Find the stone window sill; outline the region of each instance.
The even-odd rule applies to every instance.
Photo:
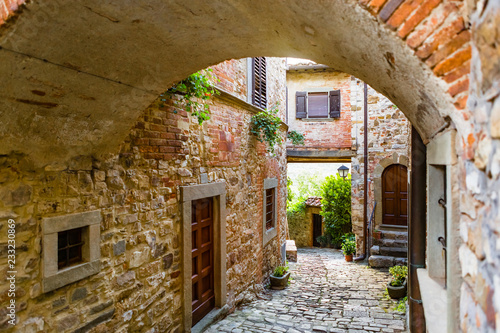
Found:
[[[447,323],[447,292],[442,283],[430,278],[426,269],[418,269],[417,273],[421,295],[422,299],[427,330],[428,333],[441,333],[446,331]]]

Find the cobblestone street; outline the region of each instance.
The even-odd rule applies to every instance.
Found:
[[[298,249],[298,263],[290,263],[291,285],[283,291],[266,290],[265,298],[242,306],[232,314],[208,328],[205,332],[285,332],[289,333],[302,332],[346,332],[350,333],[373,332],[406,332],[405,315],[394,310],[395,302],[384,297],[385,286],[389,279],[388,273],[369,268],[364,265],[345,262],[342,254],[337,249]]]

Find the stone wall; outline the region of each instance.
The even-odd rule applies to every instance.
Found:
[[[351,146],[351,94],[350,75],[345,73],[332,70],[321,70],[317,71],[311,69],[304,71],[295,71],[291,70],[287,71],[288,99],[288,124],[291,130],[295,130],[305,135],[305,145],[293,146],[290,141],[286,147],[301,150],[350,150]],[[298,119],[295,117],[296,113],[296,91],[306,91],[312,88],[323,88],[331,90],[341,90],[341,118],[324,120],[318,119]]]
[[[465,332],[492,332],[500,329],[500,262],[499,258],[500,246],[500,213],[499,209],[500,185],[500,57],[499,49],[500,41],[500,3],[496,1],[468,1],[468,12],[473,32],[473,48],[472,52],[470,96],[467,105],[474,117],[470,118],[464,114],[464,121],[470,120],[470,133],[462,138],[457,137],[456,147],[459,151],[459,187],[457,195],[460,203],[460,235],[462,239],[459,252],[463,281],[461,288],[460,311],[460,327]]]
[[[376,199],[375,192],[381,189],[380,175],[384,168],[391,164],[399,163],[407,166],[410,149],[410,141],[411,125],[401,111],[388,99],[368,86],[368,156],[369,160],[368,171],[368,214],[370,218]],[[364,101],[364,83],[354,77],[351,82],[353,118],[352,135],[352,146],[357,147],[356,156],[352,158],[351,170],[352,182],[352,203],[351,207],[353,231],[356,235],[358,253],[362,252],[363,226],[364,176],[364,113],[363,109]],[[374,214],[374,229],[382,223],[380,214]],[[381,209],[382,203],[377,202],[377,208]]]
[[[303,211],[292,214],[287,214],[288,225],[290,233],[290,239],[294,240],[297,247],[313,247],[313,214],[320,214],[321,208],[318,207],[306,206]]]
[[[0,327],[7,332],[63,332],[96,327],[94,331],[145,332],[149,330],[175,332],[182,328],[182,306],[184,302],[182,288],[182,243],[179,186],[216,182],[226,182],[227,221],[227,301],[230,310],[245,297],[244,291],[255,283],[263,282],[269,273],[281,260],[281,246],[285,241],[286,168],[284,147],[278,147],[274,157],[268,155],[264,146],[249,134],[250,117],[259,110],[233,97],[222,94],[211,101],[211,119],[201,125],[171,100],[156,99],[141,115],[118,151],[105,157],[81,156],[66,163],[38,168],[26,157],[15,154],[0,156],[0,268]],[[42,254],[41,221],[43,217],[63,215],[99,209],[102,217],[100,246],[102,267],[98,274],[44,294],[41,285]],[[263,182],[265,178],[278,178],[278,235],[263,248],[262,243],[263,197]],[[7,219],[16,220],[16,305],[17,325],[13,329],[6,321],[6,305],[10,300],[7,282]],[[232,72],[239,62],[231,61],[216,67],[219,74],[225,69]],[[278,100],[285,93],[277,94],[272,97]],[[276,69],[280,68],[281,61],[275,60]],[[241,86],[239,78],[232,87]],[[225,81],[226,90],[232,84]]]

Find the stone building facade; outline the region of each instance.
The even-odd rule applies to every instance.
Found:
[[[373,218],[371,222],[371,231],[383,229],[383,222],[382,179],[384,171],[390,166],[401,165],[409,172],[410,141],[411,125],[402,112],[387,98],[368,86],[367,96],[368,114],[368,208],[368,219]],[[363,237],[364,185],[364,93],[363,82],[353,78],[351,89],[356,96],[353,100],[353,120],[352,135],[353,145],[356,149],[356,156],[352,158],[351,166],[352,180],[352,213],[353,231],[356,235],[358,253],[363,253]],[[408,228],[404,227],[396,230],[406,233]],[[386,229],[394,229],[394,226],[386,226]],[[370,234],[368,242],[373,244]],[[401,245],[406,249],[406,243]],[[392,262],[386,264],[392,267]]]
[[[247,297],[246,290],[263,282],[273,268],[281,262],[287,230],[285,211],[286,199],[286,164],[284,147],[277,147],[275,156],[269,156],[265,147],[250,134],[250,118],[261,109],[247,103],[247,59],[226,61],[212,68],[220,81],[221,94],[210,101],[211,118],[200,126],[195,118],[176,105],[175,101],[159,97],[139,117],[116,153],[99,156],[80,156],[62,164],[37,167],[22,153],[0,156],[0,205],[2,212],[0,228],[1,255],[0,328],[6,332],[68,332],[89,330],[127,332],[187,332],[191,326],[191,274],[185,274],[191,264],[191,201],[204,196],[214,198],[215,221],[213,229],[216,307],[228,312]],[[57,236],[67,228],[83,225],[90,231],[82,237],[89,248],[84,250],[83,268],[50,271],[48,267],[57,261]],[[284,116],[285,78],[284,59],[267,57],[268,99],[269,106],[279,102]],[[15,298],[9,297],[8,270],[8,239],[7,228],[9,221],[15,221],[16,241],[16,268]],[[263,201],[266,186],[274,186],[276,194],[276,216],[273,235],[263,225]],[[15,299],[15,326],[9,324],[9,299]],[[282,135],[286,134],[286,125],[282,124]]]

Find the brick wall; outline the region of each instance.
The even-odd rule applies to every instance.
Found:
[[[351,149],[351,97],[350,74],[333,71],[310,71],[287,71],[288,97],[288,123],[290,130],[295,130],[305,135],[305,144],[302,146],[293,146],[290,141],[286,147],[303,150]],[[330,119],[325,121],[300,119],[296,119],[296,91],[306,91],[313,88],[324,88],[330,90],[341,90],[341,115],[340,119]]]

